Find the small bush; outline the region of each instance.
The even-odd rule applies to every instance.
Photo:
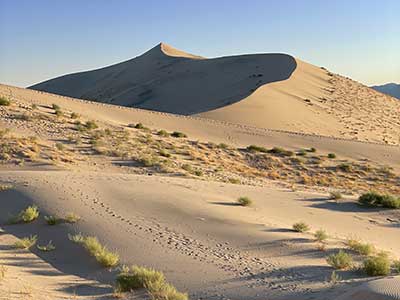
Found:
[[[239,179],[235,178],[228,178],[229,183],[236,184],[240,184],[241,182]]]
[[[62,111],[60,110],[62,109],[56,109],[55,112],[56,116],[59,117],[63,116],[64,115]]]
[[[14,224],[21,223],[28,223],[33,221],[39,217],[39,212],[38,207],[33,205],[34,206],[29,206],[25,209],[20,212],[16,217],[11,218],[10,223]]]
[[[98,127],[98,126],[95,121],[87,121],[85,124],[86,129],[90,130],[97,129]]]
[[[181,132],[175,131],[172,133],[171,132],[171,136],[177,138],[186,138],[187,136],[186,134]]]
[[[268,151],[269,150],[265,148],[260,146],[255,145],[251,145],[247,147],[247,150],[251,152],[258,152],[267,153]]]
[[[79,118],[79,114],[78,114],[74,112],[72,112],[70,116],[71,119],[78,119]]]
[[[368,256],[374,253],[375,251],[375,247],[371,244],[367,243],[363,243],[358,240],[354,239],[350,239],[348,240],[347,241],[347,245],[349,248],[350,249],[361,255]]]
[[[36,235],[32,236],[32,234],[30,237],[26,237],[21,239],[17,241],[13,244],[14,248],[19,249],[28,249],[35,245],[37,241],[37,237]]]
[[[63,144],[59,142],[55,144],[56,148],[60,151],[66,150],[65,149],[65,148],[64,144]]]
[[[60,223],[61,223],[62,220],[58,218],[55,216],[45,216],[44,218],[48,225],[56,225]]]
[[[337,168],[339,170],[343,172],[346,172],[347,173],[352,171],[353,169],[352,165],[348,163],[342,163],[338,165]]]
[[[314,153],[318,150],[316,148],[312,147],[308,150],[308,151],[312,153]]]
[[[159,130],[157,133],[157,135],[164,137],[169,137],[170,135],[167,131],[163,130]]]
[[[119,262],[119,255],[116,253],[110,251],[104,246],[100,243],[96,237],[90,236],[86,237],[80,234],[75,235],[69,235],[69,239],[74,242],[82,245],[99,263],[105,267],[112,267],[116,266]]]
[[[237,202],[239,205],[247,207],[247,206],[251,206],[253,202],[252,201],[249,197],[242,197],[238,198]]]
[[[400,198],[397,198],[393,196],[385,194],[381,194],[374,192],[369,192],[364,194],[363,194],[359,197],[358,201],[360,204],[375,207],[393,208],[395,209],[400,208]]]
[[[307,155],[307,151],[303,149],[299,150],[296,154],[298,156],[306,156]]]
[[[303,233],[309,231],[310,229],[309,225],[304,222],[298,222],[294,224],[293,225],[292,227],[294,231]]]
[[[353,262],[353,259],[351,255],[347,253],[342,250],[339,250],[339,252],[335,254],[332,254],[327,257],[327,263],[331,266],[336,269],[348,269],[352,266]]]
[[[220,149],[224,149],[225,150],[229,148],[229,146],[228,145],[224,143],[220,143],[219,145],[218,143],[218,148]]]
[[[330,194],[330,199],[333,200],[339,200],[343,198],[341,193],[336,191],[332,192]]]
[[[11,105],[11,101],[4,97],[0,97],[0,106],[9,106]]]
[[[74,223],[78,222],[81,218],[80,216],[76,214],[71,212],[72,213],[69,213],[65,216],[64,220],[66,221],[64,222],[70,223]]]
[[[335,159],[337,157],[335,153],[330,153],[326,156],[330,159]]]
[[[365,259],[363,263],[363,269],[366,274],[370,276],[385,276],[390,274],[390,261],[387,255],[383,253],[380,254],[366,259]]]
[[[393,266],[394,272],[399,273],[400,273],[400,260],[395,261],[393,262]]]
[[[321,242],[321,243],[326,241],[328,239],[328,235],[325,230],[319,229],[321,230],[317,230],[314,234],[314,238],[315,236],[316,241]]]
[[[52,106],[53,109],[55,110],[59,110],[62,108],[58,105],[53,103]]]
[[[171,157],[171,154],[165,150],[160,150],[159,153],[160,156],[167,157],[167,158]]]
[[[52,241],[48,241],[50,242],[46,245],[42,245],[44,246],[37,245],[37,248],[41,251],[47,252],[52,251],[54,251],[56,248],[54,244],[53,245]]]
[[[283,156],[289,156],[289,157],[294,155],[294,152],[287,150],[284,149],[279,147],[275,147],[267,151],[270,153]]]

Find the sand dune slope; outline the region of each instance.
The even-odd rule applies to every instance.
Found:
[[[393,98],[380,93],[348,78],[333,74],[325,69],[311,65],[289,55],[281,54],[265,54],[243,55],[208,59],[183,52],[162,43],[137,58],[97,70],[66,75],[40,83],[29,88],[88,100],[178,114],[192,115],[252,126],[347,138],[358,140],[398,144],[400,133],[400,122],[398,117],[400,110],[400,103]]]

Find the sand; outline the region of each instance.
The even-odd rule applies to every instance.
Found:
[[[222,57],[208,59],[183,52],[163,43],[161,43],[142,55],[118,64],[95,70],[66,75],[31,86],[30,88],[57,94],[101,102],[185,115],[193,115],[242,125],[343,138],[392,144],[399,144],[400,128],[399,118],[400,102],[396,99],[378,92],[353,80],[333,73],[286,54],[258,54]]]
[[[398,235],[400,220],[400,210],[371,209],[359,206],[356,202],[359,191],[356,184],[358,179],[367,177],[371,185],[379,181],[380,185],[397,190],[400,170],[400,152],[398,146],[374,141],[358,141],[337,136],[323,136],[319,132],[309,133],[262,128],[232,120],[207,119],[203,116],[185,116],[80,100],[32,90],[0,85],[0,95],[13,101],[10,107],[0,107],[0,129],[9,128],[13,132],[7,137],[16,150],[12,159],[6,160],[0,165],[0,185],[10,185],[9,189],[0,192],[0,223],[4,233],[0,237],[0,264],[8,269],[0,285],[0,296],[19,299],[23,292],[32,299],[70,299],[113,299],[113,285],[118,269],[104,269],[78,245],[68,240],[68,234],[80,232],[98,237],[101,242],[120,254],[123,265],[137,264],[155,268],[164,272],[168,280],[180,290],[188,292],[192,299],[336,299],[358,299],[352,294],[360,292],[369,296],[397,287],[397,281],[380,282],[353,271],[337,271],[341,278],[337,283],[329,282],[333,270],[326,262],[326,256],[344,248],[345,239],[352,237],[374,244],[379,250],[388,251],[393,259],[400,257]],[[310,160],[319,160],[323,163],[341,163],[366,164],[368,168],[336,177],[354,184],[343,189],[344,198],[337,201],[328,198],[333,185],[293,184],[290,174],[314,170],[316,163],[300,165],[286,164],[285,170],[289,175],[272,179],[257,169],[245,164],[246,159],[262,158],[243,149],[252,144],[267,147],[279,146],[294,151],[316,147],[318,152],[307,154]],[[110,135],[122,135],[118,149],[133,148],[127,156],[93,151],[93,132],[77,132],[71,112],[80,113],[80,121],[94,120],[102,129],[110,129]],[[214,156],[213,165],[200,176],[189,169],[178,172],[144,166],[131,157],[137,152],[155,153],[168,144],[174,160],[173,169],[188,164],[197,170],[209,165]],[[13,240],[37,233],[40,245],[52,240],[57,248],[52,252],[42,252],[33,247],[30,252],[12,249]],[[38,205],[41,212],[39,219],[29,224],[7,225],[8,218],[30,204]],[[44,215],[65,216],[69,211],[79,214],[82,219],[74,224],[45,225]],[[330,235],[323,249],[316,243],[312,233],[322,228]],[[189,138],[159,137],[156,132],[161,129],[184,132]],[[306,221],[311,229],[309,233],[298,233],[291,230],[293,222]],[[254,202],[249,208],[235,205],[239,196],[249,196]],[[122,296],[137,299],[149,298],[144,291]],[[60,106],[64,115],[58,118],[51,107],[53,103]],[[151,129],[138,130],[128,126],[139,122]],[[332,162],[326,159],[327,153],[334,153],[339,157]],[[74,144],[71,137],[82,136],[82,142]],[[272,164],[278,162],[278,156],[267,157]],[[325,118],[325,123],[335,128],[336,123]],[[390,165],[379,174],[372,170]],[[232,176],[239,179],[236,184],[228,183]],[[385,108],[376,109],[384,119]],[[361,263],[362,257],[355,255],[356,264]],[[308,66],[298,66],[292,76],[299,70]],[[336,172],[334,167],[322,170]],[[207,147],[209,141],[218,146]],[[393,99],[387,98],[389,108]],[[232,174],[236,167],[240,174]],[[316,125],[320,120],[310,119]],[[313,177],[324,176],[322,172]],[[343,295],[350,290],[355,293]]]

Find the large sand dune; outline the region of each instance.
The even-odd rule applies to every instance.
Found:
[[[311,65],[289,55],[281,54],[260,54],[233,56],[209,59],[185,53],[164,44],[160,44],[144,54],[131,60],[97,70],[77,73],[63,76],[40,83],[29,88],[67,96],[101,102],[185,115],[197,115],[202,117],[265,128],[284,130],[369,141],[398,144],[400,133],[400,122],[398,117],[400,110],[400,103],[393,98],[382,94],[352,80],[329,72],[325,69]]]

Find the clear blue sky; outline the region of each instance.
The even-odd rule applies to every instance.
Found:
[[[389,82],[400,82],[400,0],[394,0],[274,0],[254,0],[250,1],[234,0],[164,0],[129,1],[125,0],[0,0],[0,82],[24,87],[63,74],[96,68],[126,60],[141,54],[161,41],[165,42],[179,49],[204,56],[213,57],[247,53],[274,52],[287,53],[319,66],[324,66],[335,72],[351,77],[366,84],[379,84]]]

